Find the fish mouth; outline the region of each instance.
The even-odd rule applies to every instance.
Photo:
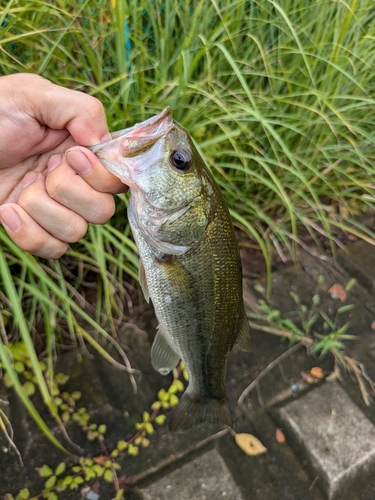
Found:
[[[89,147],[92,152],[95,153],[100,162],[113,174],[119,178],[122,182],[131,188],[136,186],[133,178],[135,173],[145,161],[147,156],[155,154],[151,149],[176,126],[172,114],[171,107],[166,107],[161,113],[131,127],[115,132],[111,134],[112,140]]]
[[[168,105],[161,113],[133,126],[111,133],[112,140],[92,146],[88,148],[97,155],[99,159],[106,160],[109,152],[117,150],[124,157],[133,157],[147,150],[162,137],[166,135],[172,128],[174,124],[171,108]]]

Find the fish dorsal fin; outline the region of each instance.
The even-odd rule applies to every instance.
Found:
[[[244,351],[252,351],[252,341],[250,329],[247,317],[245,311],[243,311],[241,319],[239,326],[239,330],[235,344],[235,346]]]
[[[145,269],[143,263],[143,262],[140,258],[139,261],[139,273],[138,271],[139,282],[143,292],[146,301],[149,303],[150,296],[146,277]]]
[[[151,359],[153,367],[163,375],[167,375],[171,370],[175,368],[180,358],[175,352],[170,345],[166,337],[163,333],[162,329],[158,327],[159,329],[154,340],[151,350]]]

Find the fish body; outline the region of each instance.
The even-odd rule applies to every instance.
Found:
[[[251,351],[251,338],[242,299],[242,276],[239,252],[230,216],[221,191],[196,149],[188,133],[173,120],[170,109],[166,108],[162,113],[131,128],[115,133],[112,141],[92,148],[103,164],[129,186],[131,194],[128,207],[129,222],[140,254],[139,278],[146,300],[151,298],[159,324],[151,352],[153,366],[164,375],[175,367],[181,357],[189,376],[188,387],[171,416],[169,425],[171,430],[186,429],[203,421],[232,425],[225,388],[226,356],[235,344],[242,349]]]

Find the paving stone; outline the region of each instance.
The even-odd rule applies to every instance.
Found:
[[[162,376],[151,366],[150,343],[146,332],[142,330],[134,324],[128,323],[123,325],[117,333],[119,343],[126,353],[131,365],[133,369],[137,370],[135,378],[137,389],[135,393],[128,373],[113,367],[110,363],[97,355],[95,369],[102,383],[103,388],[110,403],[113,407],[122,411],[126,411],[137,419],[139,419],[139,412],[148,411],[150,406],[157,397],[157,392],[162,388],[168,388],[171,382],[171,377]],[[123,361],[113,349],[110,353],[113,357],[123,364]]]
[[[196,458],[157,481],[147,488],[139,490],[142,495],[144,500],[165,500],[178,498],[180,500],[216,500],[220,499],[237,500],[245,500],[233,479],[223,459],[217,450],[213,449]]]
[[[293,443],[295,451],[308,461],[313,474],[329,499],[361,499],[361,479],[369,478],[362,484],[368,486],[374,480],[375,458],[375,427],[353,402],[337,381],[325,383],[300,399],[290,403],[276,412],[279,421],[279,425],[285,429],[289,441]],[[356,489],[356,497],[348,496],[348,492],[354,485]]]
[[[70,376],[67,384],[61,387],[62,392],[66,391],[68,392],[81,391],[81,396],[79,402],[79,406],[84,406],[89,412],[103,406],[108,403],[107,392],[102,386],[100,377],[97,370],[97,363],[98,355],[94,356],[84,352],[74,350],[61,356],[59,359],[55,369],[55,373],[63,373]]]
[[[275,438],[276,424],[265,411],[254,411],[243,404],[244,420],[239,431],[255,435],[267,449],[267,453],[257,456],[248,456],[237,446],[233,437],[230,433],[225,436],[216,443],[217,448],[246,500],[323,500],[322,493],[317,485],[312,485],[313,481],[304,468],[301,460],[294,454],[293,450],[287,443],[279,444]]]
[[[375,319],[375,302],[373,294],[371,294],[358,283],[347,293],[347,299],[343,302],[330,294],[329,290],[332,285],[338,284],[345,288],[348,282],[355,276],[340,268],[335,268],[332,261],[327,262],[314,257],[306,252],[300,250],[299,255],[300,268],[292,267],[287,268],[273,274],[272,279],[272,294],[269,302],[272,307],[281,311],[283,316],[287,316],[297,324],[301,324],[301,314],[298,306],[292,298],[291,293],[297,295],[301,304],[316,311],[326,313],[339,327],[348,322],[351,328],[368,328]],[[323,328],[324,321],[320,316],[313,326],[313,330],[323,333],[327,333]],[[341,306],[352,304],[354,309],[338,313]],[[317,294],[321,301],[312,308],[313,297]],[[265,279],[260,283],[265,286]]]
[[[375,409],[374,402],[368,406],[364,399],[374,400],[374,394],[371,387],[371,382],[375,390],[375,331],[371,329],[366,330],[364,329],[357,332],[352,332],[358,336],[355,341],[351,343],[348,353],[357,363],[358,370],[362,370],[361,379],[362,384],[360,389],[357,380],[353,377],[353,373],[348,373],[341,369],[341,374],[343,386],[352,399],[372,423],[375,425]]]
[[[375,304],[374,295],[370,289],[366,287],[366,283],[358,279],[358,274],[353,271],[353,265],[340,265],[347,261],[350,264],[350,255],[344,250],[339,250],[336,262],[331,259],[327,260],[323,260],[313,256],[302,249],[298,254],[298,261],[301,269],[311,277],[318,286],[319,291],[322,292],[324,297],[331,285],[339,282],[344,288],[352,278],[356,278],[357,282],[347,294],[346,304],[353,304],[357,307],[350,313],[350,325],[357,327],[364,328],[368,327],[375,318]],[[352,253],[356,254],[357,245],[363,242],[359,242],[350,246]],[[320,275],[325,278],[323,283],[319,283]],[[340,301],[336,299],[336,304],[342,305]],[[370,268],[370,274],[374,269]],[[368,274],[367,270],[362,273]],[[357,252],[360,253],[360,247]]]
[[[365,241],[359,241],[354,244],[348,245],[345,249],[338,252],[338,260],[340,264],[371,292],[375,292],[375,247]]]

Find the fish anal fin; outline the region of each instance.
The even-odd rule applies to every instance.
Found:
[[[169,422],[169,427],[170,431],[186,430],[196,425],[203,423],[221,424],[230,426],[232,425],[232,421],[226,397],[222,399],[210,399],[202,398],[196,395],[185,392],[182,396],[180,402],[171,415]]]
[[[175,352],[170,345],[166,337],[160,329],[157,333],[151,348],[151,359],[153,367],[163,375],[167,375],[171,370],[175,368],[180,358]]]
[[[138,274],[139,278],[139,282],[143,292],[146,301],[149,303],[150,296],[148,287],[147,282],[145,270],[143,263],[141,259],[139,259],[139,270]]]
[[[244,311],[240,322],[238,334],[236,339],[235,346],[241,350],[246,351],[252,351],[252,340],[251,333],[248,320]]]

